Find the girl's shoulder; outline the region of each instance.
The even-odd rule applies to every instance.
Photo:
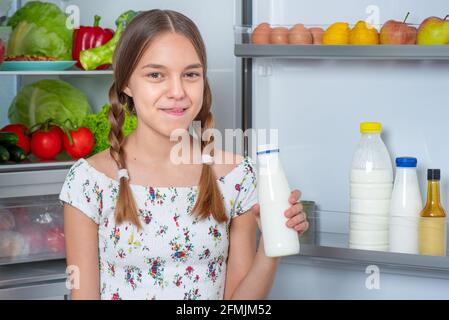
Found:
[[[66,179],[66,183],[71,182],[73,184],[77,182],[82,182],[82,183],[86,180],[96,183],[107,182],[111,179],[113,179],[109,177],[113,176],[113,172],[116,172],[116,165],[112,160],[112,163],[108,161],[109,151],[105,150],[89,158],[81,158],[76,161],[69,170]]]
[[[249,172],[255,172],[255,164],[251,157],[247,156],[243,156],[239,154],[236,154],[224,151],[221,151],[216,153],[214,157],[216,162],[214,170],[217,177],[225,178],[232,177],[230,176],[240,178],[245,175]]]

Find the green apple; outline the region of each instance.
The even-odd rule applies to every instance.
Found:
[[[417,44],[422,45],[438,45],[449,44],[449,21],[445,20],[449,17],[449,15],[442,19],[435,17],[430,17],[424,20],[421,24],[418,30],[417,40]]]

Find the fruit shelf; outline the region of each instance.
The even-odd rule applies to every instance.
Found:
[[[234,50],[235,56],[245,58],[285,58],[308,59],[355,59],[378,60],[449,60],[449,45],[422,46],[416,45],[371,45],[367,46],[345,45],[274,45],[236,44]]]
[[[349,268],[360,268],[360,266],[376,265],[391,272],[396,272],[400,274],[418,274],[449,279],[449,243],[448,243],[446,256],[428,256],[384,251],[364,250],[349,248],[349,236],[348,232],[349,224],[349,214],[346,212],[342,212],[318,210],[312,214],[308,214],[308,218],[310,225],[309,231],[305,235],[300,238],[301,248],[300,254],[293,256],[284,257],[283,261],[290,264],[303,264],[308,262],[306,260],[334,262],[341,265],[345,265]]]

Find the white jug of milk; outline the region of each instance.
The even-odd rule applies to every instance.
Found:
[[[265,256],[274,257],[298,254],[300,250],[300,246],[298,234],[295,230],[286,226],[287,218],[284,213],[291,205],[288,200],[290,196],[291,192],[288,182],[279,158],[279,149],[277,145],[270,144],[259,145],[257,149],[258,169],[258,198],[260,206],[260,212],[262,232],[264,243]]]
[[[393,187],[393,171],[390,156],[386,147],[381,138],[382,127],[380,123],[372,122],[365,122],[360,124],[360,130],[362,134],[361,139],[353,157],[352,166],[350,177],[350,207],[349,246],[353,248],[369,250],[373,250],[373,248],[382,248],[378,250],[387,251],[389,243],[389,236],[388,232],[391,195]]]
[[[396,158],[396,174],[391,201],[389,238],[390,246],[390,251],[412,254],[419,254],[418,237],[418,230],[420,213],[423,208],[421,195],[419,187],[416,169],[418,159],[409,157]]]

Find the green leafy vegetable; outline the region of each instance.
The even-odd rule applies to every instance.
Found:
[[[71,60],[72,40],[73,30],[68,29],[66,26],[67,15],[55,4],[36,1],[31,1],[20,9],[9,19],[8,24],[13,30],[8,43],[8,49],[7,51],[9,56],[26,55],[36,55],[40,56],[53,57],[60,60]]]
[[[37,123],[41,123],[52,118],[55,122],[63,123],[66,119],[70,119],[75,125],[80,125],[85,116],[93,111],[92,110],[84,93],[70,84],[60,80],[43,80],[24,86],[14,99],[9,108],[8,116],[11,123],[21,123],[31,127]]]
[[[110,147],[108,137],[110,129],[110,124],[108,119],[108,115],[110,106],[109,104],[105,104],[102,108],[99,113],[87,115],[82,122],[82,126],[89,128],[94,135],[95,139],[95,146],[92,154],[98,153]],[[136,116],[130,114],[126,111],[125,118],[123,129],[125,136],[127,136],[134,131],[137,126],[137,120]]]

